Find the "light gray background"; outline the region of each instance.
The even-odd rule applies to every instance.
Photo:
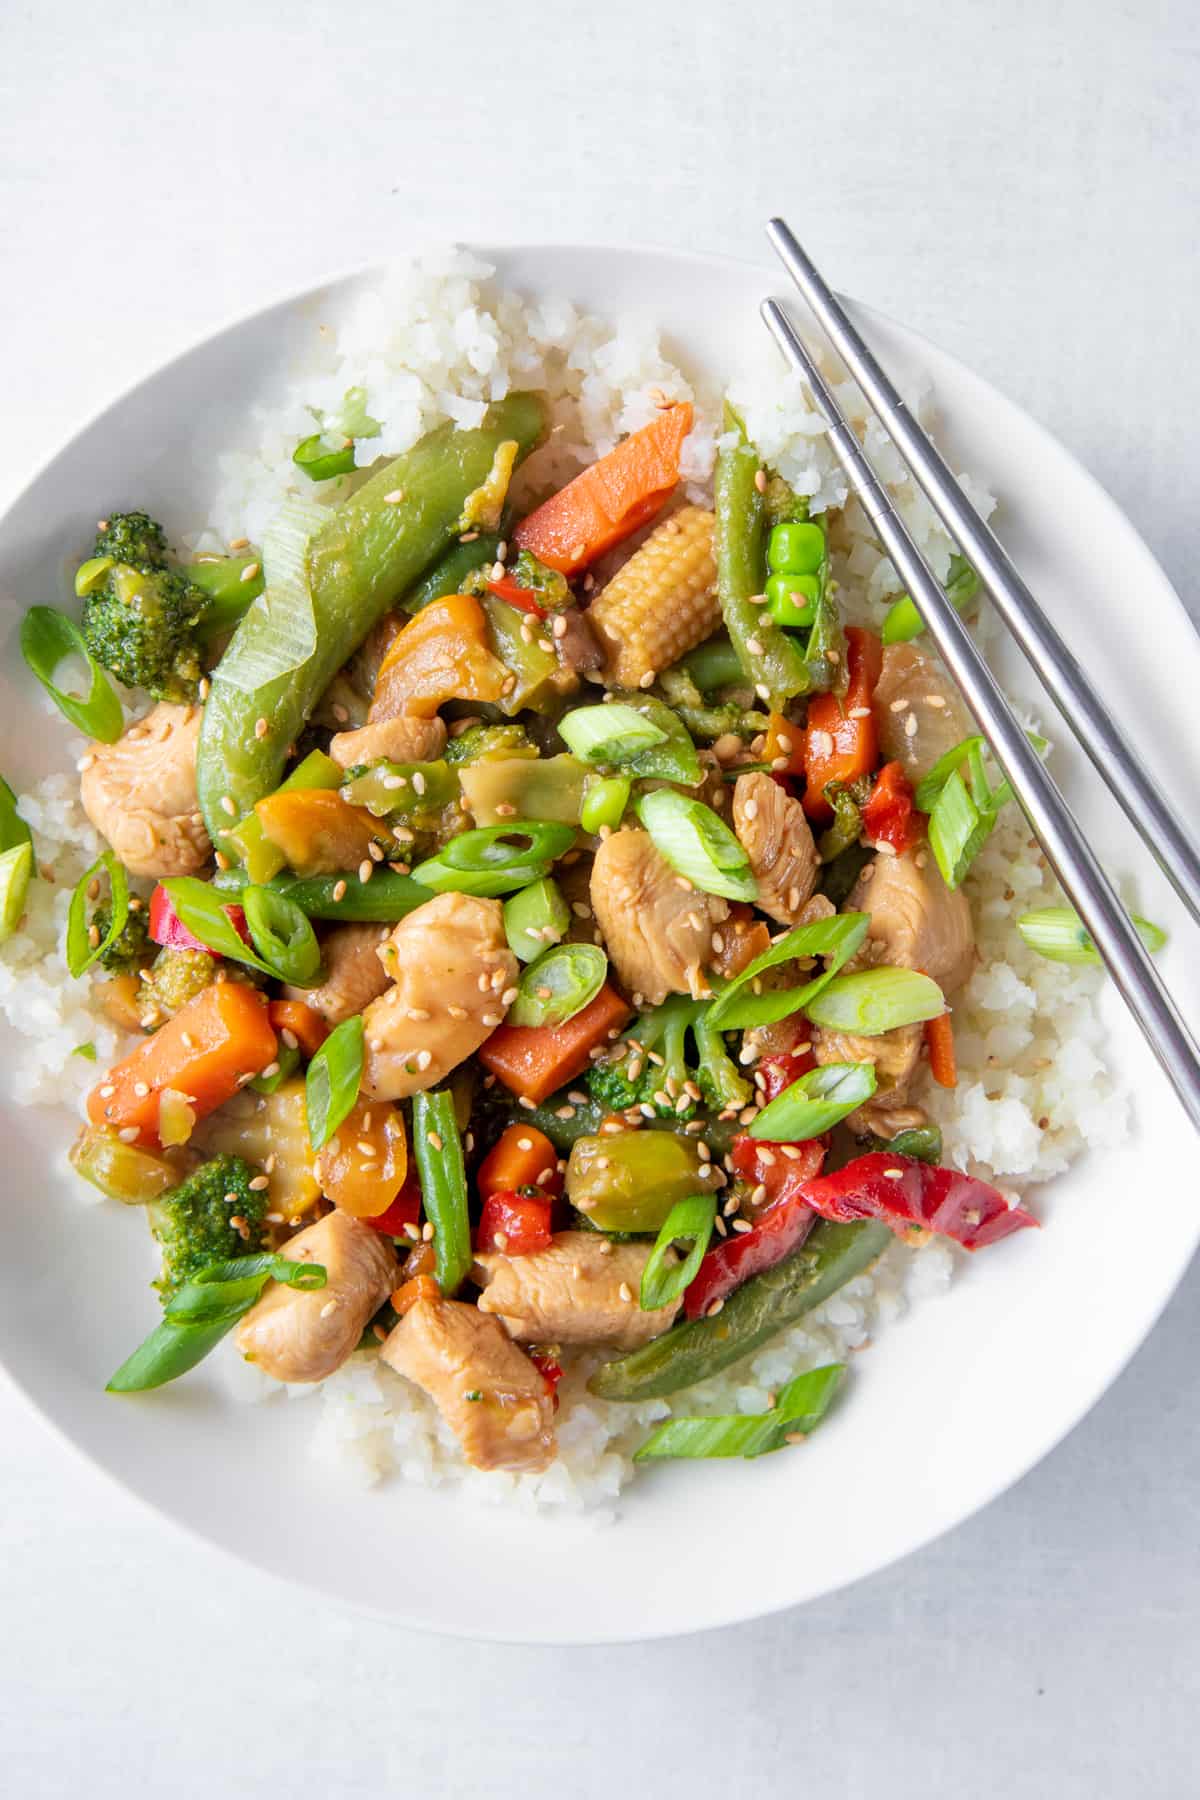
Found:
[[[1194,605],[1196,551],[1199,10],[1193,0],[759,0],[758,5],[605,0],[596,6],[358,0],[343,4],[5,2],[0,9],[0,503],[73,425],[131,379],[260,297],[431,236],[659,242],[756,256],[768,212],[786,211],[839,285],[914,324],[993,379],[1067,441],[1120,500]],[[502,1650],[419,1638],[337,1613],[194,1546],[91,1473],[0,1383],[0,1789],[17,1800],[65,1795],[508,1795],[676,1794],[1035,1797],[1194,1796],[1200,1486],[1198,1274],[1192,1272],[1147,1348],[1084,1426],[1016,1490],[942,1542],[856,1589],[776,1620],[669,1645],[596,1652]],[[680,1519],[679,1577],[735,1581],[741,1527],[723,1544],[693,1545]],[[6,1194],[9,1231],[38,1196]],[[1149,1193],[1129,1196],[1141,1229],[1154,1228]]]

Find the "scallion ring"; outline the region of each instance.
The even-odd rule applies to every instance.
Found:
[[[643,1270],[639,1298],[640,1310],[653,1311],[668,1305],[684,1292],[694,1278],[707,1249],[714,1225],[717,1201],[714,1192],[690,1196],[674,1204],[664,1222],[650,1256]],[[674,1243],[683,1241],[690,1243],[689,1253],[684,1260],[668,1264],[666,1259]]]
[[[129,910],[128,882],[125,869],[111,851],[105,851],[82,876],[73,891],[68,910],[66,938],[66,957],[69,973],[78,979],[115,943],[125,925]],[[90,940],[87,913],[90,886],[104,872],[109,876],[111,917],[108,932],[93,944]]]
[[[812,1070],[800,1077],[768,1104],[750,1123],[748,1130],[751,1137],[782,1142],[799,1142],[820,1136],[868,1100],[876,1091],[875,1069],[871,1062],[829,1064]]]
[[[830,1364],[795,1377],[780,1390],[772,1407],[762,1414],[674,1418],[659,1426],[635,1454],[635,1462],[673,1458],[697,1459],[760,1456],[801,1441],[824,1419],[846,1369],[844,1364]]]
[[[755,901],[758,891],[746,851],[734,834],[713,810],[695,798],[671,789],[659,789],[640,795],[636,803],[637,814],[661,855],[672,867],[702,891],[738,901]]]
[[[787,1018],[820,992],[861,945],[869,930],[870,915],[857,911],[824,918],[794,928],[753,961],[727,985],[707,1009],[707,1023],[720,1030],[747,1029]],[[820,955],[828,958],[825,971],[799,987],[756,993],[754,984],[766,970],[788,961]]]
[[[667,740],[668,734],[631,705],[615,702],[606,704],[579,707],[565,714],[559,722],[559,733],[570,749],[580,760],[592,764],[618,765]]]
[[[302,910],[290,899],[269,887],[250,885],[243,890],[241,901],[255,948],[265,964],[283,981],[298,986],[312,985],[320,975],[321,962],[320,948],[311,924]]]
[[[125,727],[122,706],[107,675],[91,653],[77,623],[49,606],[35,606],[26,613],[21,625],[20,642],[24,660],[69,721],[88,736],[106,743],[116,742]],[[90,684],[86,699],[57,687],[53,676],[69,657],[78,657],[87,667]]]
[[[1100,965],[1102,959],[1089,933],[1076,913],[1067,907],[1033,910],[1020,916],[1016,922],[1018,933],[1029,948],[1048,960],[1077,965]],[[1146,948],[1153,954],[1162,949],[1168,941],[1166,932],[1156,925],[1136,915],[1131,915],[1132,921]]]
[[[315,1151],[326,1144],[353,1109],[359,1093],[364,1059],[364,1031],[362,1015],[354,1015],[336,1026],[309,1063],[306,1078],[306,1113],[310,1143]]]
[[[596,944],[568,943],[548,949],[524,970],[519,979],[517,996],[508,1015],[508,1023],[519,1026],[546,1027],[564,1024],[591,1003],[604,985],[608,967],[606,953]]]
[[[928,976],[909,969],[880,966],[847,975],[836,975],[804,1008],[808,1019],[829,1029],[875,1037],[895,1028],[924,1022],[946,1011],[942,989]]]

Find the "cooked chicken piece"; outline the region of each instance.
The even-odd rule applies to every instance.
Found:
[[[594,860],[590,892],[592,908],[620,980],[638,1006],[659,1004],[671,992],[701,997],[709,991],[703,970],[712,957],[712,929],[728,916],[727,901],[694,889],[670,867],[645,832],[624,828],[601,842]]]
[[[469,1463],[478,1469],[535,1472],[545,1469],[557,1454],[550,1386],[532,1361],[509,1338],[499,1323],[468,1304],[442,1299],[422,1300],[413,1305],[386,1339],[379,1354],[391,1367],[428,1393],[459,1440]]]
[[[881,674],[873,693],[873,709],[884,760],[898,760],[914,784],[926,774],[938,758],[968,736],[973,728],[951,681],[939,665],[914,645],[903,643],[884,648]]]
[[[519,964],[506,943],[500,901],[455,893],[439,894],[404,918],[378,947],[377,956],[393,985],[367,1007],[364,1017],[365,1045],[362,1093],[367,1098],[398,1099],[433,1086],[479,1047],[502,1020],[514,997]]]
[[[780,924],[795,926],[816,882],[819,866],[815,842],[801,803],[792,797],[764,771],[742,773],[735,783],[733,802],[733,827],[747,854],[758,885],[758,905]]]
[[[85,813],[132,875],[152,877],[192,875],[208,862],[213,850],[197,801],[196,758],[202,711],[201,707],[160,702],[146,716],[130,725],[114,744],[91,743],[79,785]]]
[[[844,907],[846,911],[866,911],[872,917],[868,938],[848,968],[861,968],[882,964],[924,971],[949,994],[966,982],[974,964],[974,936],[969,904],[962,890],[948,890],[929,851],[924,849],[898,856],[879,854],[864,868]]]
[[[372,923],[336,925],[324,935],[321,945],[324,977],[319,986],[312,988],[287,987],[286,998],[300,1000],[322,1015],[330,1026],[334,1026],[361,1012],[389,988],[389,980],[377,953],[387,934],[387,927]]]
[[[446,743],[446,727],[440,718],[422,719],[401,715],[334,735],[329,746],[329,756],[343,769],[385,760],[401,763],[433,761],[441,757]]]
[[[242,1355],[270,1376],[285,1382],[316,1382],[335,1372],[356,1348],[366,1324],[394,1286],[397,1274],[397,1259],[388,1239],[353,1217],[336,1210],[288,1240],[283,1252],[290,1260],[324,1265],[328,1279],[322,1288],[304,1290],[273,1283],[240,1323],[235,1338]]]
[[[667,1331],[682,1304],[682,1295],[665,1307],[642,1312],[638,1300],[642,1274],[654,1246],[645,1242],[616,1243],[595,1231],[565,1231],[556,1235],[548,1249],[514,1257],[492,1251],[477,1256],[474,1277],[485,1287],[478,1303],[480,1311],[499,1316],[511,1337],[528,1343],[595,1344],[631,1351]]]
[[[877,1036],[859,1036],[818,1027],[813,1032],[813,1052],[819,1066],[840,1063],[870,1062],[875,1065],[877,1089],[873,1098],[848,1118],[850,1128],[860,1133],[874,1131],[883,1136],[890,1136],[896,1128],[885,1126],[880,1130],[877,1116],[905,1105],[909,1087],[918,1065],[923,1035],[922,1025],[901,1026]]]

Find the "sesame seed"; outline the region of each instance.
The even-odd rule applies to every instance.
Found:
[[[280,1063],[276,1060],[268,1064],[261,1072],[261,1076],[269,1078],[279,1073]]]
[[[256,738],[261,740],[267,736],[270,728],[269,723],[266,717],[260,716],[256,721],[254,729],[254,734]]]
[[[705,1317],[715,1317],[723,1310],[724,1300],[719,1298],[712,1302],[705,1312]]]
[[[129,1126],[119,1130],[117,1134],[119,1140],[126,1143],[132,1143],[137,1139],[139,1132],[137,1126]]]
[[[627,1304],[632,1303],[633,1295],[628,1283],[622,1282],[619,1286],[618,1293],[621,1300]]]
[[[500,802],[495,805],[494,809],[497,814],[502,817],[511,817],[516,816],[516,806],[508,802]]]
[[[459,1019],[465,1019],[468,1015],[466,1009],[456,1004],[449,1004],[446,1009],[448,1013],[452,1018]]]
[[[198,685],[198,694],[201,701],[206,700],[211,690],[211,684],[208,677],[202,677]]]
[[[134,1085],[133,1091],[137,1097],[142,1098],[147,1097],[150,1092],[150,1088],[148,1084],[142,1081],[137,1081]]]
[[[361,862],[358,869],[358,878],[361,884],[365,884],[370,880],[374,870],[374,864],[368,856]]]
[[[925,704],[931,707],[937,709],[945,708],[947,704],[946,698],[938,694],[928,694],[924,696]]]
[[[434,1150],[440,1152],[443,1148],[443,1143],[439,1134],[433,1130],[427,1131],[427,1141]]]
[[[551,629],[554,639],[560,639],[566,635],[567,629],[567,621],[563,616],[559,615],[554,618]]]
[[[424,1072],[429,1068],[432,1061],[432,1053],[426,1049],[422,1049],[417,1053],[416,1060],[418,1071]]]
[[[391,491],[384,496],[384,503],[390,505],[395,505],[401,503],[404,498],[404,490],[398,488]]]
[[[506,1007],[511,1006],[516,1000],[518,993],[518,988],[515,986],[510,986],[503,991],[501,995],[501,1003]]]
[[[916,734],[918,727],[918,721],[915,713],[910,712],[905,720],[904,727],[906,736],[911,738]]]
[[[761,656],[764,652],[764,647],[760,639],[753,637],[746,640],[746,648],[752,655]]]
[[[900,713],[906,710],[910,705],[910,701],[906,698],[902,697],[891,702],[889,708],[892,713]]]
[[[754,482],[757,492],[761,494],[764,493],[767,485],[767,480],[765,472],[761,467],[755,472]]]
[[[899,1168],[889,1168],[882,1172],[885,1178],[895,1180],[899,1180],[903,1179],[904,1171]]]
[[[249,1182],[248,1185],[251,1190],[257,1192],[265,1190],[269,1185],[268,1177],[264,1174],[253,1177]]]
[[[222,811],[229,817],[236,817],[237,811],[236,805],[231,795],[225,794],[221,799],[220,803]]]
[[[289,1049],[298,1049],[298,1039],[296,1035],[290,1028],[285,1027],[281,1030],[280,1035],[285,1045]]]
[[[481,1022],[486,1026],[493,1028],[497,1026],[501,1023],[501,1018],[499,1014],[489,1012],[481,1014]]]
[[[743,810],[745,819],[752,821],[757,817],[759,809],[758,804],[755,800],[751,799],[745,803]]]
[[[335,885],[332,891],[332,897],[335,902],[339,902],[344,898],[347,891],[347,884],[344,879],[340,879]]]
[[[261,564],[257,561],[250,561],[242,570],[239,577],[240,582],[247,582],[256,578],[260,572],[261,568]]]
[[[760,683],[755,685],[755,692],[758,697],[765,701],[769,701],[770,697],[770,689],[764,684]]]
[[[385,853],[382,847],[379,843],[372,841],[368,846],[368,854],[372,862],[378,864],[384,860]]]
[[[98,926],[94,924],[88,928],[87,935],[89,946],[95,949],[100,943],[100,932]]]
[[[418,1007],[410,1007],[407,1011],[407,1019],[414,1021],[423,1021],[428,1020],[431,1016],[430,1010]]]

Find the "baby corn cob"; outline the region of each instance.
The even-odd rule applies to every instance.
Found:
[[[697,506],[686,506],[659,525],[594,600],[587,615],[607,653],[606,682],[625,687],[649,686],[652,678],[710,636],[720,624],[713,545],[714,515]]]

